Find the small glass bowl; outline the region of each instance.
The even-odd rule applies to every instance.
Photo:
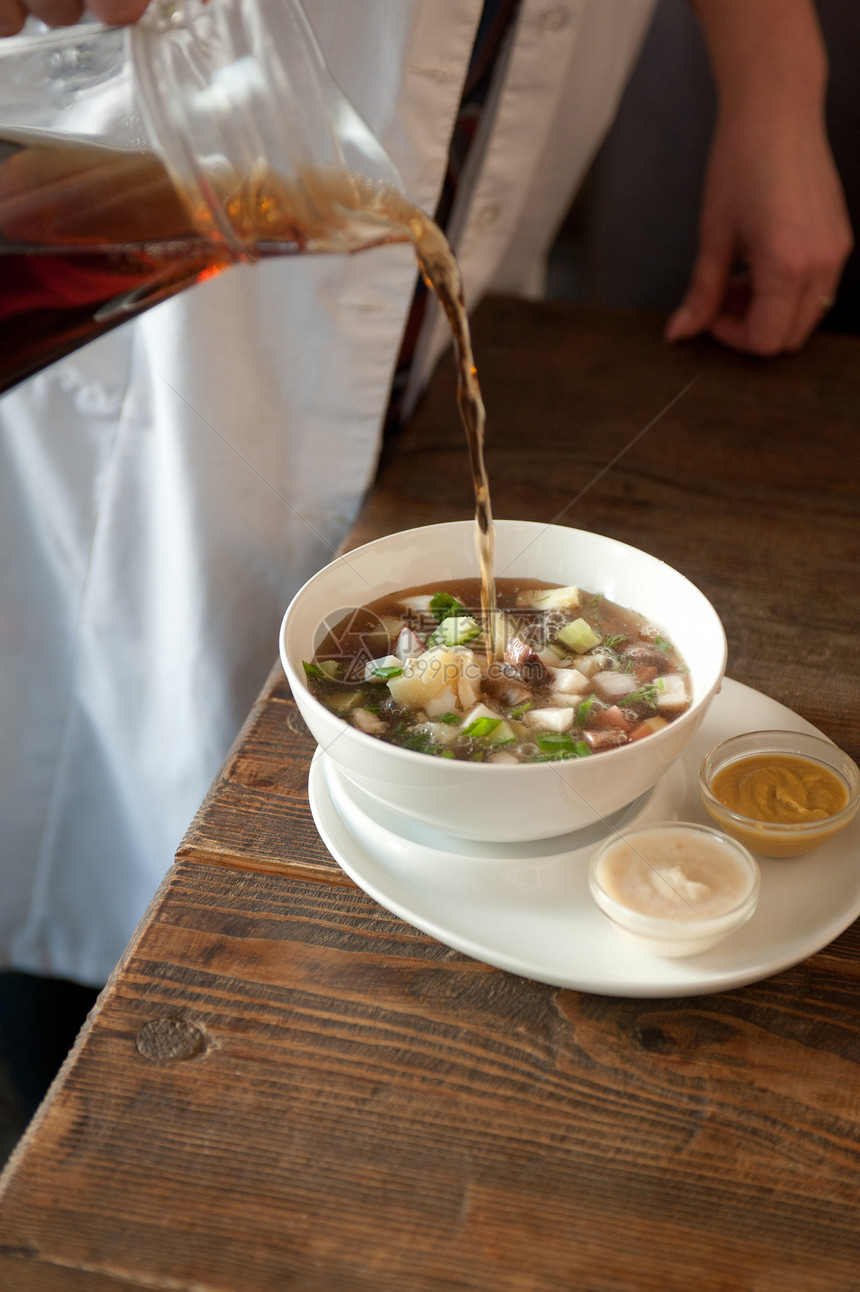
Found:
[[[799,732],[769,730],[748,733],[728,739],[711,750],[700,767],[699,782],[701,800],[705,809],[719,827],[756,853],[764,856],[786,858],[810,852],[830,839],[853,820],[860,806],[860,770],[852,759],[827,739]],[[803,822],[776,823],[745,815],[723,804],[713,793],[714,777],[731,763],[744,758],[762,755],[793,755],[826,768],[842,782],[847,792],[847,801],[841,809],[826,818]]]
[[[712,827],[681,821],[665,821],[634,828],[608,837],[595,852],[589,866],[589,887],[595,903],[618,931],[654,955],[675,958],[697,955],[715,946],[749,920],[756,908],[760,887],[760,871],[754,856],[740,843]],[[728,867],[727,883],[734,891],[712,899],[702,886],[720,863]],[[650,903],[663,913],[648,913],[643,907]],[[626,882],[629,887],[625,894],[620,886]]]

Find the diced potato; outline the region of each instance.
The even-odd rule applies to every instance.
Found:
[[[523,721],[534,727],[557,732],[563,732],[571,729],[573,725],[574,711],[572,707],[555,707],[528,710],[523,716]]]
[[[599,645],[602,639],[583,618],[578,618],[566,624],[558,631],[558,638],[564,645],[577,653],[585,653]]]
[[[595,674],[591,680],[596,689],[606,698],[618,699],[637,689],[636,676],[630,673],[615,671],[604,671]]]
[[[440,715],[457,711],[459,707],[457,695],[453,686],[445,688],[437,695],[428,700],[425,706],[428,717],[432,718]]]
[[[398,704],[414,708],[422,708],[434,697],[440,694],[445,688],[455,684],[461,673],[461,664],[453,649],[448,647],[438,647],[426,651],[416,658],[402,662],[403,671],[400,676],[387,679],[389,691]]]
[[[550,669],[569,666],[572,662],[571,656],[559,645],[555,643],[551,643],[540,651],[536,651],[537,656],[546,667]]]
[[[552,690],[559,693],[581,695],[590,687],[590,680],[577,668],[564,668],[550,667],[551,685]]]
[[[430,736],[434,744],[443,746],[453,743],[457,738],[460,732],[460,727],[439,722],[429,721],[414,729],[419,732],[425,732]]]
[[[683,678],[679,675],[670,675],[655,679],[657,690],[657,710],[675,710],[687,707],[689,700],[685,687]]]
[[[517,595],[517,605],[526,608],[532,608],[545,611],[556,610],[573,610],[578,608],[580,604],[580,596],[579,589],[575,586],[567,586],[562,588],[550,589],[534,589],[523,591]]]
[[[432,615],[431,606],[432,594],[423,594],[405,598],[399,603],[408,609],[410,609],[420,614]]]
[[[380,670],[385,670],[390,668],[401,669],[403,664],[401,660],[394,655],[388,653],[388,655],[368,661],[365,666],[364,676],[365,680],[381,680],[380,675]]]
[[[516,756],[502,749],[494,752],[488,757],[487,761],[496,764],[517,764],[521,761]]]
[[[599,651],[592,654],[580,655],[576,657],[575,666],[580,672],[587,677],[593,677],[595,673],[604,671],[611,662],[611,657]]]
[[[479,700],[482,678],[482,673],[480,667],[471,651],[467,650],[462,650],[457,653],[460,671],[456,686],[458,696],[462,709],[467,710]]]

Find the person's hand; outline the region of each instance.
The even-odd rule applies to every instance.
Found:
[[[0,37],[14,35],[20,30],[29,14],[52,26],[65,26],[74,24],[81,18],[85,7],[97,19],[110,25],[121,25],[136,21],[147,7],[148,0],[90,0],[86,6],[79,0],[0,0]]]
[[[689,0],[701,21],[721,104],[708,165],[699,226],[699,248],[688,291],[666,327],[667,340],[674,341],[707,332],[726,345],[755,355],[772,355],[799,349],[832,305],[853,238],[842,190],[823,124],[828,60],[813,0]]]
[[[852,247],[851,229],[839,180],[822,126],[815,122],[780,122],[775,129],[767,122],[737,119],[718,125],[712,145],[700,219],[699,251],[685,299],[668,323],[666,337],[674,342],[706,331],[729,347],[762,356],[800,349],[832,305],[844,263]]]

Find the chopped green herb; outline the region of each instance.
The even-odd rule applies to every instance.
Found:
[[[614,649],[623,643],[627,640],[625,636],[621,634],[617,634],[603,637],[602,646],[609,649]]]
[[[591,696],[581,702],[577,707],[574,721],[576,726],[580,728],[585,726],[591,710],[595,702],[595,696]]]
[[[322,681],[331,680],[330,676],[317,664],[302,660],[303,666],[307,680],[312,681]]]
[[[656,648],[665,653],[672,651],[672,643],[666,639],[658,635],[654,640],[654,644]]]
[[[591,751],[586,741],[576,740],[568,733],[553,733],[540,734],[537,738],[538,746],[544,756],[538,761],[546,761],[575,758],[589,756]]]
[[[401,721],[392,729],[390,737],[392,742],[405,748],[421,752],[427,751],[431,741],[429,733],[413,730]]]
[[[521,704],[511,711],[510,716],[513,719],[517,719],[521,717],[533,707],[533,701],[529,700]]]
[[[500,726],[502,720],[485,717],[478,717],[465,728],[462,734],[468,737],[474,737],[481,738],[489,736],[493,732]]]
[[[641,687],[629,693],[623,697],[623,705],[628,705],[641,703],[656,706],[658,695],[663,689],[662,679],[658,679],[654,682],[646,683]]]
[[[387,681],[388,679],[401,676],[404,670],[402,666],[392,666],[381,666],[371,669],[370,676],[378,679]]]
[[[467,609],[457,598],[450,594],[442,592],[435,592],[430,599],[430,607],[431,611],[440,623],[450,616],[457,615]]]
[[[459,725],[462,720],[462,716],[454,712],[449,712],[435,716],[434,720],[451,725]]]

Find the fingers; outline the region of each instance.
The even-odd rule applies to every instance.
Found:
[[[25,0],[0,0],[0,38],[16,34],[21,30],[28,15],[32,15],[52,27],[68,26],[77,22],[83,16],[84,6],[82,0]],[[148,5],[148,0],[91,0],[89,10],[96,19],[111,25],[121,25],[134,22],[142,15]]]
[[[721,343],[751,354],[766,357],[801,349],[834,302],[844,259],[842,242],[819,250],[813,257],[801,249],[781,256],[772,248],[751,261],[748,307],[740,311],[723,308],[710,325],[710,333]]]
[[[89,7],[94,16],[104,23],[111,25],[123,25],[135,22],[139,19],[147,7],[149,0],[90,0]]]
[[[26,7],[28,12],[48,25],[54,27],[73,25],[81,18],[83,11],[83,3],[79,0],[27,0]]]
[[[27,16],[27,12],[19,0],[0,0],[0,37],[10,36],[19,32]]]
[[[788,352],[794,352],[802,348],[810,336],[833,307],[836,297],[836,286],[829,279],[811,282],[801,297],[793,329],[788,338],[785,348]]]
[[[681,304],[669,319],[664,334],[666,341],[673,342],[689,339],[709,329],[722,308],[733,262],[732,242],[728,237],[722,238],[717,237],[710,240],[699,254],[694,265],[689,288]]]
[[[670,319],[664,336],[670,341],[686,339],[706,331],[723,344],[747,353],[765,357],[801,349],[834,303],[842,269],[851,247],[844,233],[824,240],[813,251],[803,246],[778,248],[776,236],[763,249],[751,255],[748,271],[741,275],[732,274],[726,259],[726,244],[721,243],[718,251],[699,256],[685,301]]]

